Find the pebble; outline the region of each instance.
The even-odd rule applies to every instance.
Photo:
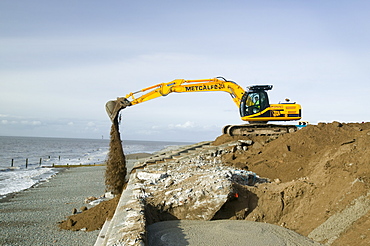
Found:
[[[37,186],[15,194],[13,198],[4,199],[0,200],[0,220],[1,222],[0,245],[24,246],[31,245],[67,245],[71,246],[78,245],[94,245],[100,231],[94,231],[90,232],[62,230],[58,228],[58,222],[67,219],[73,208],[83,206],[85,198],[90,195],[98,197],[105,192],[104,177],[105,167],[99,166],[93,167],[81,167],[71,168],[61,172],[47,182],[43,182]]]

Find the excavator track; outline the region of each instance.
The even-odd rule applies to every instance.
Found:
[[[266,136],[281,135],[287,133],[291,133],[297,131],[298,129],[296,126],[292,125],[285,125],[265,124],[245,124],[241,125],[228,125],[223,128],[223,134],[227,134],[231,136]]]

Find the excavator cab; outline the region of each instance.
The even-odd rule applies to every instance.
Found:
[[[258,85],[256,86],[250,86],[248,87],[248,91],[243,95],[240,106],[240,116],[242,117],[254,115],[258,114],[261,117],[265,117],[262,112],[270,106],[269,101],[269,99],[266,91],[272,89],[272,85]]]
[[[297,120],[301,119],[301,109],[300,105],[294,102],[292,103],[288,101],[284,103],[274,104],[270,104],[267,92],[272,89],[273,85],[256,85],[247,87],[248,91],[243,95],[241,100],[239,109],[242,120],[250,122],[259,123],[266,123],[269,121],[286,121]]]

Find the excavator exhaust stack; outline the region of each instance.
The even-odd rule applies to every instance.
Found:
[[[125,98],[117,98],[117,100],[108,101],[105,106],[106,107],[106,111],[112,122],[113,123],[116,121],[120,111],[121,110],[131,105],[130,101],[129,101]]]

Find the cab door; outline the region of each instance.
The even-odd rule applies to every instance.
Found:
[[[269,103],[268,96],[266,92],[262,90],[258,90],[260,91],[250,91],[243,95],[241,102],[240,109],[240,113],[241,117],[257,114],[269,107]]]

